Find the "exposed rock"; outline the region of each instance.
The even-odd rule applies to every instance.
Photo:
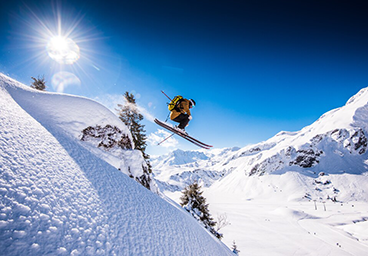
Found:
[[[367,146],[367,139],[362,129],[360,129],[354,133],[350,138],[353,144],[353,147],[355,151],[356,151],[360,154],[364,154],[366,152]]]
[[[278,154],[266,159],[262,162],[255,165],[251,170],[249,174],[249,176],[256,175],[254,174],[262,175],[267,172],[272,172],[278,170],[284,166],[284,162],[281,159],[280,155]]]
[[[103,147],[106,151],[117,146],[125,150],[132,149],[132,143],[128,136],[122,132],[119,128],[115,126],[107,125],[104,128],[98,125],[94,127],[90,126],[83,130],[81,140],[84,141],[88,141],[98,139],[98,147]]]
[[[82,141],[87,141],[91,144],[111,153],[119,159],[122,155],[118,154],[123,150],[133,150],[133,145],[128,135],[123,133],[119,128],[115,126],[107,125],[104,128],[98,125],[94,127],[90,126],[83,130],[81,138]],[[131,169],[129,165],[127,170],[122,170],[118,167],[119,170],[124,172],[130,177],[134,179],[147,188],[155,192],[156,190],[154,183],[150,175],[149,170],[146,164],[144,164],[142,160],[141,170],[138,165],[138,167],[135,168],[139,171]]]
[[[295,160],[290,162],[289,164],[290,166],[295,165],[300,166],[304,168],[309,168],[319,163],[319,156],[323,153],[322,151],[318,152],[319,151],[316,152],[312,149],[309,149],[305,150],[298,150],[297,152],[297,156]]]

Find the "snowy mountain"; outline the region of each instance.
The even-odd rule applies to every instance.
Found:
[[[200,225],[196,220],[169,199],[160,197],[140,184],[149,183],[151,190],[156,191],[155,184],[145,173],[145,162],[140,151],[133,150],[131,135],[123,123],[105,107],[91,100],[85,98],[34,90],[0,74],[0,247],[1,255],[232,255],[229,249]]]
[[[187,185],[191,184],[195,181],[200,181],[203,186],[208,187],[218,180],[230,172],[224,169],[217,169],[213,167],[223,160],[222,159],[231,153],[240,149],[238,148],[227,148],[225,149],[221,149],[190,151],[185,151],[178,149],[166,155],[157,157],[153,157],[151,162],[154,167],[154,173],[156,182],[162,191],[169,191],[173,192],[178,191],[182,191]]]
[[[241,252],[252,255],[367,255],[368,251],[368,138],[368,88],[364,88],[354,96],[350,98],[344,106],[330,111],[321,116],[316,122],[296,132],[280,132],[269,140],[237,149],[229,149],[173,153],[156,159],[152,162],[156,181],[162,191],[178,203],[182,188],[194,181],[199,181],[202,185],[213,216],[226,216],[230,224],[220,231],[225,235],[223,240],[229,247],[235,240]]]
[[[201,180],[207,188],[215,181],[227,175],[226,179],[245,179],[249,176],[260,176],[268,174],[284,174],[288,172],[296,172],[317,179],[324,179],[321,175],[338,174],[353,174],[366,176],[368,172],[367,152],[368,142],[368,88],[364,88],[356,95],[349,99],[345,106],[331,111],[323,115],[314,123],[297,132],[281,132],[269,140],[253,145],[247,146],[241,149],[228,149],[222,150],[185,152],[181,151],[176,151],[166,156],[153,160],[157,182],[169,184],[166,188],[172,191],[175,186],[178,190],[195,180]],[[334,198],[339,194],[335,188],[330,196]],[[368,196],[362,192],[362,199],[368,200]],[[161,188],[165,189],[161,183]]]
[[[367,148],[368,144],[367,136],[368,132],[368,88],[364,88],[354,96],[348,100],[345,106],[328,112],[311,125],[297,132],[281,132],[267,141],[241,149],[223,162],[222,166],[233,170],[222,182],[228,186],[231,179],[234,181],[247,176],[260,176],[268,174],[279,175],[291,173],[296,173],[300,176],[311,178],[313,181],[300,187],[296,197],[303,192],[307,198],[319,200],[359,200],[368,201],[368,194],[365,190],[365,184],[367,180],[368,156]],[[348,182],[349,186],[338,182],[342,177]]]

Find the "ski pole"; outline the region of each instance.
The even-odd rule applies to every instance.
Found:
[[[171,101],[170,97],[169,96],[165,94],[163,90],[160,91]],[[169,113],[165,121],[166,123],[169,117],[170,113]],[[162,142],[158,144],[159,146]],[[167,102],[167,104],[168,104],[168,103]]]
[[[160,91],[171,101],[170,97],[165,94],[163,90]]]
[[[176,134],[174,133],[172,134],[157,144],[157,146],[161,144],[166,141],[166,140],[170,138],[174,135]]]

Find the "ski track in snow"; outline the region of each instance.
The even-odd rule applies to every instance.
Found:
[[[229,249],[200,226],[192,217],[179,207],[168,203],[90,152],[62,128],[69,127],[73,124],[66,121],[64,126],[58,122],[54,123],[51,116],[42,116],[42,106],[34,106],[29,102],[23,103],[23,107],[28,110],[42,122],[37,121],[16,103],[13,98],[23,93],[33,95],[22,88],[8,88],[6,83],[15,83],[0,75],[0,83],[0,195],[0,249],[3,255],[232,255]],[[12,97],[6,90],[11,90]],[[26,96],[22,95],[18,100]]]

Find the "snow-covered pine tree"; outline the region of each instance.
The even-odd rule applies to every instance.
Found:
[[[206,199],[202,196],[203,192],[200,185],[196,181],[194,183],[186,187],[182,192],[183,194],[181,198],[181,206],[185,208],[189,212],[193,215],[192,216],[202,223],[205,227],[208,230],[219,239],[220,239],[224,236],[217,232],[214,227],[216,223],[211,216],[208,208],[208,204],[206,203]]]
[[[144,125],[140,124],[143,119],[143,115],[139,113],[139,112],[134,95],[129,93],[130,92],[125,92],[124,96],[126,101],[124,105],[118,104],[119,117],[123,123],[127,126],[130,131],[132,135],[134,144],[136,149],[141,151],[147,165],[147,167],[144,166],[142,167],[145,173],[147,174],[146,177],[141,177],[139,182],[150,190],[150,186],[151,178],[149,174],[153,171],[149,159],[150,159],[149,155],[145,152],[147,144],[146,141],[147,138],[145,132]]]
[[[33,83],[32,81],[31,87],[35,89],[42,90],[42,91],[46,89],[46,82],[44,77],[43,75],[40,79],[39,75],[37,79],[33,77],[30,78],[34,80]]]

